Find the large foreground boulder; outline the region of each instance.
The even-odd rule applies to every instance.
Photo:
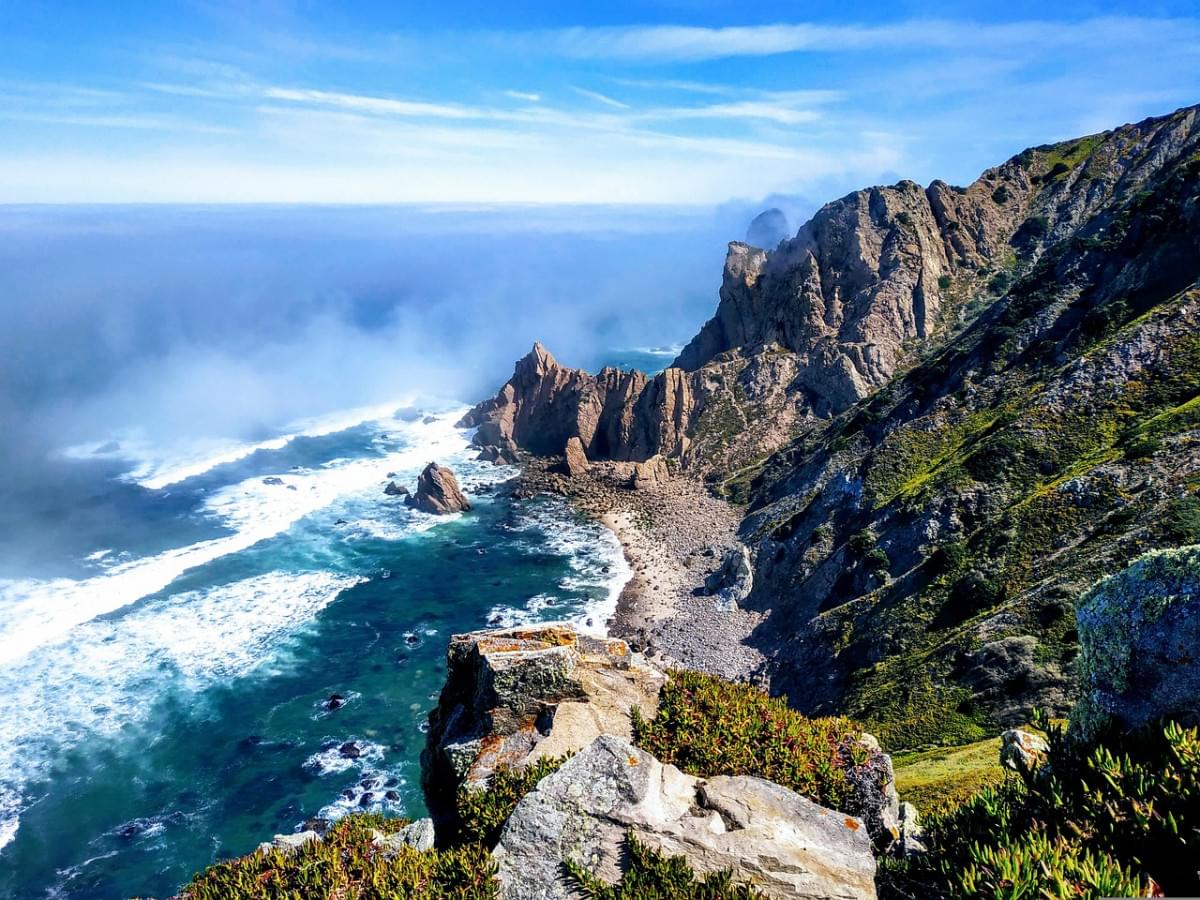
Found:
[[[418,479],[416,493],[405,499],[406,504],[423,512],[440,515],[470,510],[471,504],[461,490],[453,471],[432,461],[422,472]]]
[[[1126,569],[1096,584],[1077,605],[1082,696],[1071,717],[1072,730],[1087,736],[1111,724],[1130,730],[1168,716],[1194,722],[1200,715],[1200,545],[1172,550],[1154,551],[1142,556]]]
[[[753,567],[748,548],[740,544],[727,552],[720,568],[705,578],[705,590],[708,595],[716,597],[720,603],[735,607],[748,597],[753,587]]]
[[[667,855],[682,855],[697,874],[731,868],[736,881],[752,885],[765,897],[858,900],[875,897],[875,859],[864,822],[818,805],[777,784],[748,776],[699,779],[685,774],[616,736],[603,735],[545,779],[519,803],[506,824],[494,853],[504,900],[560,900],[579,896],[564,876],[564,862],[572,860],[611,884],[619,879],[627,834]]]
[[[498,767],[514,767],[545,757],[558,757],[584,748],[602,733],[631,737],[631,711],[635,706],[648,716],[654,714],[665,676],[620,640],[592,638],[578,633],[569,625],[549,623],[541,625],[454,635],[447,651],[448,673],[437,707],[430,715],[430,727],[421,763],[428,807],[440,825],[453,825],[453,798],[462,784],[482,785]]]
[[[579,477],[587,474],[589,467],[589,461],[581,441],[577,436],[573,436],[567,441],[564,451],[564,471],[570,478]]]

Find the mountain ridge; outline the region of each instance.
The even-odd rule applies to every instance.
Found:
[[[643,460],[661,454],[683,473],[704,477],[716,493],[749,505],[741,534],[755,558],[755,588],[745,604],[768,615],[750,641],[768,656],[772,684],[806,712],[847,712],[862,719],[893,747],[967,740],[1025,718],[1034,706],[1065,710],[1075,692],[1070,602],[1089,582],[1142,550],[1179,543],[1200,526],[1192,479],[1200,468],[1190,403],[1197,400],[1196,283],[1200,276],[1200,116],[1190,107],[1107,132],[1023,151],[964,188],[909,182],[857,191],[825,206],[773,252],[731,243],[716,312],[668,369],[653,378],[606,369],[597,376],[562,368],[545,352],[531,371],[528,356],[505,388],[463,420],[480,428],[478,440],[554,455],[578,435],[591,459]]]

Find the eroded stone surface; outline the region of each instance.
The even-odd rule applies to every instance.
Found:
[[[619,878],[623,847],[627,834],[669,855],[682,855],[697,873],[731,868],[737,881],[753,885],[765,898],[874,898],[875,859],[863,821],[822,807],[778,785],[748,776],[694,779],[616,736],[601,736],[546,779],[519,803],[494,850],[505,900],[558,900],[577,896],[562,876],[563,861],[572,860],[611,884]]]

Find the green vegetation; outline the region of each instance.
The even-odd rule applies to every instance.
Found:
[[[897,790],[903,799],[914,804],[924,816],[957,806],[985,787],[996,787],[1004,780],[1005,770],[998,763],[999,743],[994,737],[962,746],[899,754],[892,757]]]
[[[591,900],[720,900],[754,900],[761,895],[746,886],[733,884],[731,874],[726,871],[711,873],[699,880],[682,857],[667,857],[639,842],[631,833],[626,842],[628,868],[618,884],[610,886],[573,861],[566,863],[569,873],[579,890]]]
[[[337,898],[345,900],[489,900],[497,896],[493,864],[486,848],[474,844],[447,850],[419,851],[406,847],[387,855],[372,843],[374,832],[391,833],[403,827],[407,821],[368,814],[346,816],[332,826],[323,840],[310,841],[294,851],[272,849],[214,865],[197,875],[181,892],[183,900],[309,900],[313,898]]]
[[[781,784],[823,805],[844,810],[853,789],[848,774],[856,768],[870,766],[873,753],[861,742],[862,730],[844,717],[810,719],[790,708],[784,697],[770,697],[751,685],[731,683],[716,677],[695,672],[674,672],[661,692],[658,713],[648,722],[635,710],[633,725],[634,742],[665,763],[695,775],[753,775]]]
[[[940,290],[945,291],[951,287],[952,281],[951,277],[948,275],[940,275],[937,281],[938,286]]]
[[[913,220],[911,214],[906,211],[901,211],[896,216],[896,221],[902,226],[907,228],[913,226]]]
[[[567,760],[566,756],[540,759],[520,768],[501,768],[493,774],[485,788],[461,787],[456,799],[456,808],[460,823],[457,841],[461,843],[478,843],[488,847],[495,846],[505,823],[520,800],[533,789],[546,776],[556,771]]]
[[[1010,197],[1010,193],[1005,185],[1001,185],[994,190],[991,196],[994,202],[1001,205],[1007,202]]]
[[[1050,764],[981,791],[959,807],[924,820],[929,853],[908,863],[889,863],[884,871],[885,896],[935,898],[1098,898],[1108,896],[1148,896],[1152,886],[1168,897],[1200,892],[1200,875],[1195,864],[1200,855],[1200,739],[1197,729],[1168,723],[1131,735],[1108,734],[1087,743],[1068,738],[1061,726],[1050,727]]]

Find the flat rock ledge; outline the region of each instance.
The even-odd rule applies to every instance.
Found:
[[[422,771],[428,807],[439,827],[453,824],[453,798],[463,783],[482,786],[498,767],[517,767],[544,757],[556,757],[581,750],[603,733],[631,738],[631,711],[636,706],[647,716],[654,715],[666,676],[620,640],[590,638],[569,625],[550,623],[533,626],[453,635],[447,653],[448,673],[437,707],[431,714],[426,747],[422,755]]]
[[[737,882],[751,885],[765,897],[819,900],[873,900],[876,863],[864,821],[820,806],[783,787],[751,776],[697,779],[661,762],[621,737],[603,734],[544,780],[516,806],[494,851],[503,900],[563,900],[581,897],[565,875],[564,862],[573,861],[608,883],[618,881],[628,835],[668,855],[681,855],[698,874],[730,868]]]

